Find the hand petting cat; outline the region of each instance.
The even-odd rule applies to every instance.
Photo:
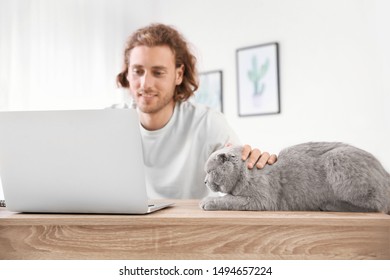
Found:
[[[271,154],[271,155],[267,152],[262,152],[257,148],[251,149],[253,148],[249,145],[247,144],[243,146],[242,153],[242,160],[245,161],[247,160],[247,167],[252,170],[255,165],[258,169],[262,169],[266,164],[272,165],[277,161],[277,157],[275,154]],[[229,147],[233,145],[229,143],[225,145],[227,146],[225,147]]]
[[[273,165],[277,160],[277,156],[274,154],[271,155],[267,152],[262,152],[258,149],[256,148],[252,149],[250,145],[245,145],[243,146],[242,155],[242,160],[245,160],[244,161],[248,159],[247,164],[247,168],[252,169],[255,165],[258,169],[262,169],[266,164]]]

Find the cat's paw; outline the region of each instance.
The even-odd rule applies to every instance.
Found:
[[[216,197],[205,197],[199,204],[200,208],[207,211],[215,210],[219,210],[218,206],[217,199]]]

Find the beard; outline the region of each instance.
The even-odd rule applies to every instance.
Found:
[[[174,103],[173,97],[174,93],[170,94],[161,94],[160,92],[152,90],[139,90],[133,95],[133,99],[137,107],[141,112],[149,114],[155,114],[163,110],[168,106]]]

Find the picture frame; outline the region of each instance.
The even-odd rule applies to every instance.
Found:
[[[213,109],[218,111],[223,112],[223,74],[222,70],[215,70],[209,71],[199,73],[199,87],[195,94],[194,98],[196,103],[200,103],[205,105]]]
[[[279,44],[275,42],[237,49],[236,53],[237,73],[238,113],[239,117],[261,115],[278,114],[281,112],[280,105],[280,93],[279,70]]]

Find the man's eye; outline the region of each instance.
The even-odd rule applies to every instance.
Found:
[[[133,69],[132,73],[136,75],[142,75],[144,71],[141,69]]]
[[[164,75],[164,72],[162,71],[156,71],[155,70],[154,75],[158,77]]]

